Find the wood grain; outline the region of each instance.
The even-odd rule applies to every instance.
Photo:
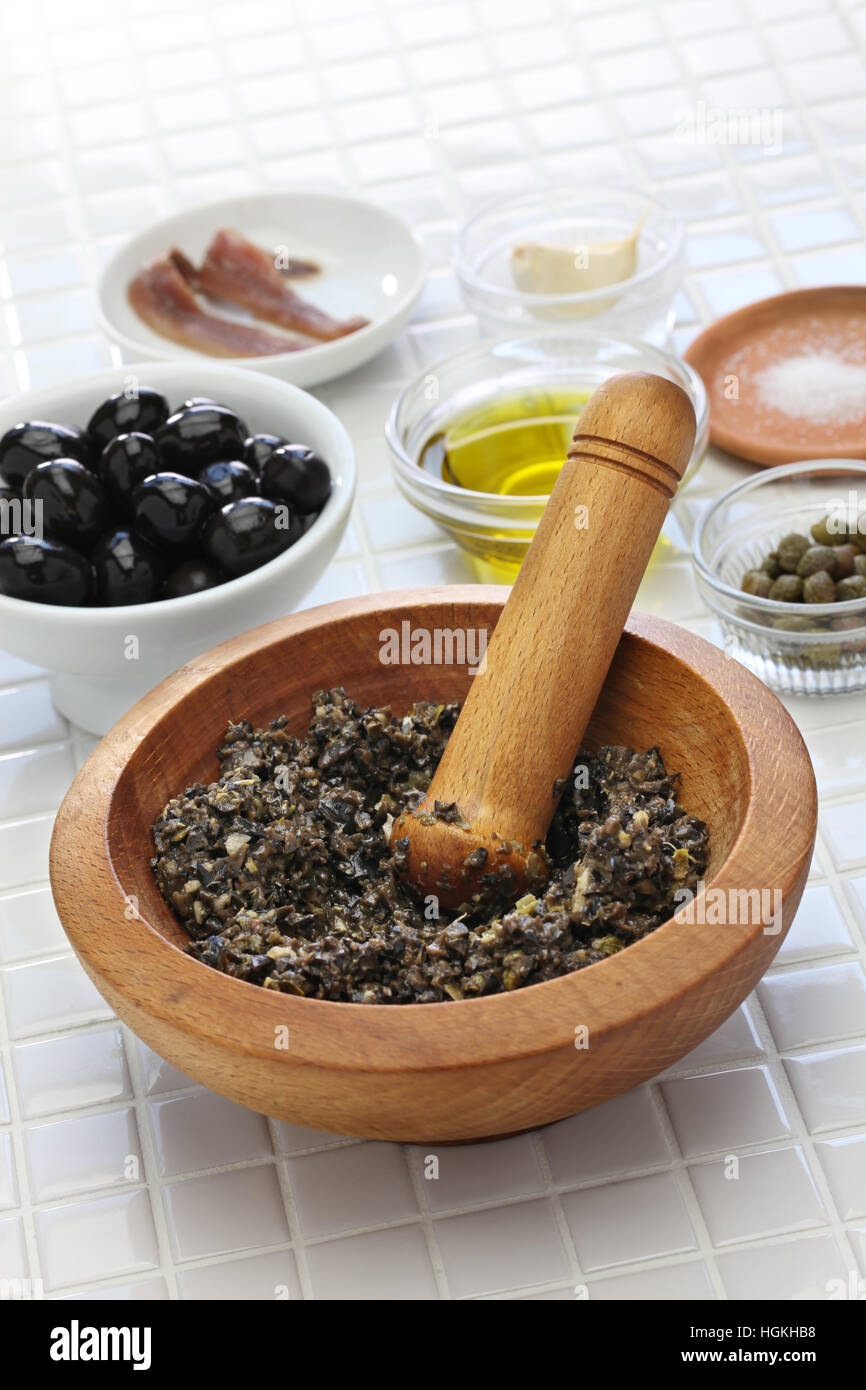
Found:
[[[384,666],[379,659],[382,630],[409,620],[415,628],[494,627],[508,590],[467,586],[373,595],[307,611],[247,633],[191,662],[150,693],[102,740],[77,777],[58,814],[51,849],[51,880],[61,921],[85,970],[111,1006],[154,1050],[193,1079],[255,1110],[321,1131],[423,1143],[478,1139],[544,1124],[608,1099],[659,1072],[710,1034],[749,993],[785,936],[765,934],[761,922],[690,926],[679,916],[617,955],[570,976],[490,998],[421,1006],[364,1006],[288,997],[221,974],[182,953],[186,935],[155,887],[150,868],[152,823],[169,796],[218,771],[214,753],[229,720],[247,716],[260,724],[285,711],[295,732],[306,726],[312,689],[341,682],[356,699],[404,710],[415,698],[464,699],[473,679],[465,667]],[[683,772],[681,803],[711,826],[709,889],[779,889],[785,930],[793,918],[809,869],[816,824],[815,780],[801,736],[777,698],[755,678],[708,643],[655,617],[631,616],[586,735],[590,746],[622,741],[640,749],[657,742],[668,765]],[[575,1048],[575,1028],[587,1027],[589,1047]],[[288,1050],[275,1045],[288,1029]]]
[[[554,786],[569,774],[671,499],[692,455],[696,421],[689,397],[675,382],[639,371],[614,376],[595,391],[580,416],[572,444],[487,651],[485,671],[476,677],[423,803],[394,822],[390,845],[401,841],[406,853],[406,877],[421,895],[434,894],[444,908],[457,909],[485,890],[485,882],[506,870],[512,897],[545,881],[544,863],[531,849],[544,840],[557,804]],[[429,815],[437,804],[457,804],[463,821],[446,821]]]

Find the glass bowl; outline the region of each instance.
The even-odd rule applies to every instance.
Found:
[[[486,335],[520,332],[553,324],[579,326],[580,321],[595,320],[591,327],[631,337],[642,337],[664,347],[673,325],[673,300],[682,282],[684,270],[684,227],[682,221],[651,192],[626,188],[591,187],[580,192],[536,192],[496,202],[463,225],[455,242],[455,269],[466,305],[479,319]],[[568,294],[530,293],[517,288],[511,272],[511,253],[516,244],[527,242],[585,248],[597,243],[627,239],[642,217],[636,271],[628,279],[592,290]]]
[[[784,535],[793,531],[809,535],[811,525],[829,515],[856,532],[860,516],[859,544],[866,552],[866,461],[829,459],[798,462],[770,469],[729,489],[708,508],[697,524],[693,539],[693,561],[702,597],[721,622],[728,651],[772,687],[784,693],[810,696],[866,689],[866,598],[823,604],[785,603],[748,594],[738,588],[745,570],[756,568]]]
[[[550,333],[487,341],[438,361],[406,386],[393,405],[385,428],[396,484],[407,500],[436,522],[474,558],[480,582],[511,583],[515,577],[547,501],[550,489],[525,491],[533,486],[531,473],[510,494],[458,485],[443,478],[441,468],[429,463],[431,443],[457,424],[464,443],[468,421],[480,425],[475,438],[482,438],[485,421],[501,416],[503,405],[518,416],[506,426],[505,446],[520,453],[521,433],[529,421],[545,419],[565,442],[557,453],[558,465],[563,463],[581,404],[574,404],[572,413],[551,413],[550,402],[568,396],[584,401],[598,385],[617,373],[636,370],[656,373],[680,384],[692,400],[697,420],[696,442],[684,482],[694,474],[707,446],[709,419],[706,391],[698,374],[678,358],[643,341],[611,338],[592,332]]]

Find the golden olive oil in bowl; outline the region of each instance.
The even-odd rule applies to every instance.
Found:
[[[472,553],[483,582],[512,583],[542,511],[567,456],[578,417],[592,393],[592,388],[540,387],[509,394],[457,415],[444,430],[430,437],[421,449],[417,466],[452,486],[493,497],[527,499],[527,511],[537,510],[534,524],[514,530],[491,525],[488,534],[476,535],[474,544],[467,545],[467,537],[460,540]]]
[[[515,578],[565,459],[581,412],[596,387],[620,371],[653,371],[684,387],[693,403],[699,427],[687,477],[694,473],[706,447],[709,426],[706,393],[698,375],[681,360],[640,340],[616,339],[587,331],[535,334],[484,342],[437,362],[407,386],[394,403],[386,427],[397,487],[413,505],[437,523],[472,558],[479,582],[511,583]]]
[[[444,431],[432,437],[424,447],[418,463],[457,487],[503,496],[548,497],[566,457],[577,420],[591,393],[590,389],[527,391],[492,402],[458,416]]]

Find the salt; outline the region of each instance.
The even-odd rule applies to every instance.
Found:
[[[825,424],[850,422],[866,417],[866,365],[854,364],[837,355],[828,353],[814,353],[789,357],[775,362],[756,375],[755,383],[761,403],[790,417]]]

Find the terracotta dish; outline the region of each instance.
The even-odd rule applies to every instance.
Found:
[[[866,390],[862,414],[838,418],[815,419],[815,395],[822,389],[817,380],[812,391],[807,387],[802,397],[809,409],[800,415],[768,405],[760,387],[761,374],[787,358],[842,357],[846,363],[863,368],[866,382],[866,286],[855,285],[798,290],[753,303],[722,318],[697,337],[683,356],[702,378],[710,400],[710,437],[712,444],[759,465],[770,466],[811,458],[866,458]]]

